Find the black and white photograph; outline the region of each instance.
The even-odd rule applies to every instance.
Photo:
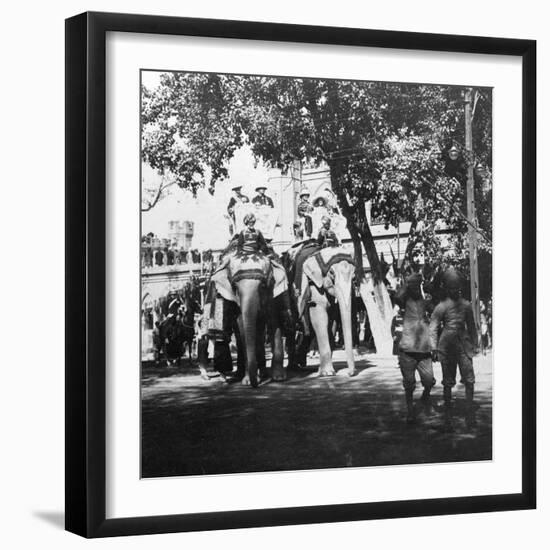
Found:
[[[550,268],[549,164],[543,161],[549,140],[550,38],[543,3],[527,0],[512,10],[477,0],[443,4],[434,0],[319,3],[311,0],[164,2],[30,1],[7,4],[2,39],[3,264],[2,513],[1,548],[80,550],[101,542],[102,549],[337,549],[343,545],[391,549],[516,550],[548,539],[550,494],[549,369],[544,367],[550,293],[544,273]]]
[[[140,71],[140,176],[141,242],[140,348],[141,478],[147,478],[491,461],[493,457],[493,88],[440,83],[321,79],[310,77],[175,71],[148,68]]]

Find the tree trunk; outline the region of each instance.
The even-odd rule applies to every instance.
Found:
[[[336,285],[336,296],[337,296],[340,313],[341,323],[344,340],[344,346],[348,368],[348,375],[353,376],[355,372],[355,368],[353,346],[352,326],[351,319],[352,314],[351,299],[351,284],[347,289],[348,292],[342,293],[340,286]]]
[[[360,293],[366,308],[377,352],[383,355],[392,355],[393,343],[391,333],[391,324],[393,317],[393,311],[391,301],[386,287],[383,281],[383,277],[380,261],[364,209],[356,213],[349,203],[344,190],[345,176],[337,162],[329,165],[333,185],[344,215],[347,221],[347,226],[354,246],[355,260],[358,268],[357,277]],[[370,271],[368,276],[364,271],[362,253],[363,247],[369,263]]]
[[[377,353],[384,356],[388,356],[392,354],[393,350],[393,340],[391,334],[391,325],[393,317],[393,311],[391,301],[387,290],[383,282],[375,283],[370,273],[365,275],[359,284],[360,294],[366,308],[373,337]]]
[[[413,220],[410,227],[409,232],[406,249],[403,256],[404,260],[402,264],[403,269],[401,270],[403,273],[407,265],[412,263],[412,253],[417,243],[417,241],[415,237],[417,225],[417,220]]]

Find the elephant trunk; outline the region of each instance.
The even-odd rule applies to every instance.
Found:
[[[242,336],[244,343],[246,358],[245,377],[242,383],[249,384],[254,387],[258,385],[258,371],[257,350],[258,314],[260,307],[260,282],[256,280],[244,280],[237,284],[240,300],[243,333]]]
[[[339,305],[342,329],[344,338],[344,344],[346,357],[346,361],[348,366],[348,373],[351,377],[355,372],[353,348],[352,327],[351,318],[352,314],[351,301],[351,284],[349,285],[345,285],[343,289],[340,285],[336,285],[336,295]]]

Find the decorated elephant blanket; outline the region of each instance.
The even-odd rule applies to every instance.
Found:
[[[302,246],[294,251],[294,256],[292,259],[292,266],[289,275],[291,284],[295,284],[294,285],[299,294],[302,289],[302,282],[303,266],[305,261],[314,254],[320,250],[319,246],[316,241],[308,241]]]
[[[244,279],[257,279],[262,281],[270,291],[274,298],[280,295],[288,289],[288,281],[285,269],[278,261],[263,254],[259,253],[247,255],[240,253],[232,253],[227,256],[214,273],[211,280],[215,283],[216,289],[225,299],[239,304],[239,298],[234,286],[237,281]]]
[[[321,292],[332,284],[329,280],[331,267],[341,262],[348,262],[354,265],[355,263],[352,256],[340,247],[328,247],[317,251],[312,254],[303,262],[302,271],[301,282],[298,293],[297,302],[298,311],[300,316],[304,314],[307,303],[310,298],[309,284],[313,283]]]
[[[321,271],[321,277],[325,278],[333,265],[342,261],[348,262],[355,266],[354,261],[352,257],[349,253],[345,252],[341,252],[336,248],[325,248],[315,255],[317,262]]]

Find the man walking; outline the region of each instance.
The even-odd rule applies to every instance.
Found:
[[[398,345],[398,360],[402,376],[407,408],[407,423],[414,423],[415,417],[413,394],[416,384],[416,371],[418,371],[421,383],[424,389],[421,398],[428,411],[430,406],[430,392],[435,383],[432,366],[429,328],[426,302],[423,298],[421,288],[422,276],[416,272],[407,277],[404,285],[396,291],[395,302],[404,310],[402,330]]]
[[[450,412],[452,393],[452,389],[456,384],[456,371],[458,366],[461,377],[461,381],[465,386],[466,408],[466,424],[468,428],[475,426],[475,419],[473,405],[473,400],[475,379],[472,358],[477,352],[478,338],[471,304],[461,296],[462,278],[456,270],[449,268],[443,275],[443,285],[448,297],[437,305],[432,314],[430,325],[430,335],[432,350],[432,360],[441,362],[443,378],[445,412],[447,426],[450,430]]]

